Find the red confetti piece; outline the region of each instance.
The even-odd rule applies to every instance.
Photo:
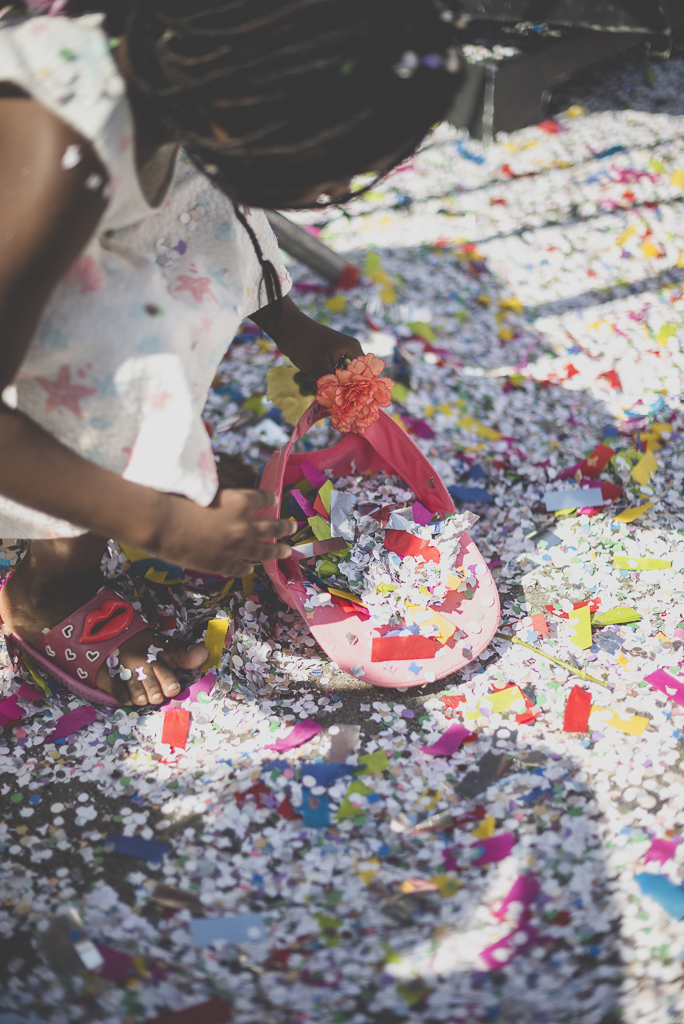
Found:
[[[436,642],[435,638],[413,635],[407,636],[373,638],[371,662],[430,659],[435,657],[436,649]]]
[[[440,554],[437,548],[430,546],[427,541],[421,539],[403,530],[388,530],[385,535],[384,542],[384,548],[403,557],[422,557],[425,561],[440,562]]]
[[[616,453],[615,450],[603,444],[599,444],[594,450],[580,465],[582,472],[588,477],[592,479],[597,479],[600,473],[605,467]]]
[[[563,727],[564,732],[588,732],[588,723],[591,707],[591,694],[575,684],[572,689],[568,698],[565,709]]]
[[[285,796],[276,809],[277,814],[287,820],[293,821],[296,820],[301,819],[301,815],[295,811],[288,796]]]
[[[604,501],[612,501],[617,499],[623,492],[623,488],[616,485],[611,482],[606,481],[602,481],[600,485]]]
[[[187,745],[187,740],[190,724],[191,713],[187,710],[180,708],[166,710],[164,718],[161,741],[175,748],[185,749]]]
[[[612,388],[618,391],[622,391],[622,387],[620,379],[616,371],[614,370],[609,370],[599,375],[599,379],[606,379]]]
[[[160,1016],[148,1021],[147,1024],[225,1024],[232,1019],[231,1007],[220,998],[215,998],[177,1012]]]
[[[467,702],[465,696],[461,694],[454,695],[443,695],[441,699],[443,700],[445,707],[456,708],[459,704]]]

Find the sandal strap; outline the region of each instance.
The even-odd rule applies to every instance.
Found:
[[[37,649],[53,663],[83,684],[95,687],[97,674],[110,654],[130,637],[150,626],[128,601],[124,601],[111,587],[103,587],[93,598],[42,637],[41,641],[36,645]]]

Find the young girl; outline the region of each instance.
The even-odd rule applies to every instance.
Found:
[[[36,17],[0,25],[0,322],[2,329],[0,432],[0,536],[30,539],[27,554],[0,593],[3,632],[75,692],[106,702],[158,703],[180,690],[174,669],[199,667],[207,651],[156,636],[129,604],[104,585],[98,566],[110,536],[177,564],[227,576],[247,574],[253,562],[289,556],[290,521],[254,518],[274,497],[254,490],[218,490],[216,466],[200,415],[216,369],[242,318],[252,315],[299,368],[316,378],[332,370],[340,358],[360,354],[359,342],[307,319],[286,294],[290,284],[263,213],[250,207],[298,207],[346,199],[353,174],[386,171],[409,155],[448,109],[460,81],[453,14],[437,0],[136,0],[116,24],[124,4],[117,0],[105,23],[102,15]]]

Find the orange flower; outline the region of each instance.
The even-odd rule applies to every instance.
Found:
[[[385,362],[371,353],[354,359],[344,368],[323,376],[318,381],[317,401],[329,410],[333,427],[341,432],[361,433],[379,418],[379,406],[389,406],[391,402],[391,390],[395,381],[378,376],[385,367]]]

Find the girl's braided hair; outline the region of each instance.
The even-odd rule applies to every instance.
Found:
[[[255,235],[238,204],[287,208],[312,188],[359,174],[378,161],[386,161],[388,170],[413,153],[433,124],[444,118],[462,81],[456,48],[456,16],[439,0],[130,0],[127,7],[123,0],[70,0],[69,13],[106,8],[110,32],[125,26],[131,86],[139,103],[170,138],[179,142],[194,160],[233,201],[262,266],[269,302],[281,295],[275,268],[263,256]]]

